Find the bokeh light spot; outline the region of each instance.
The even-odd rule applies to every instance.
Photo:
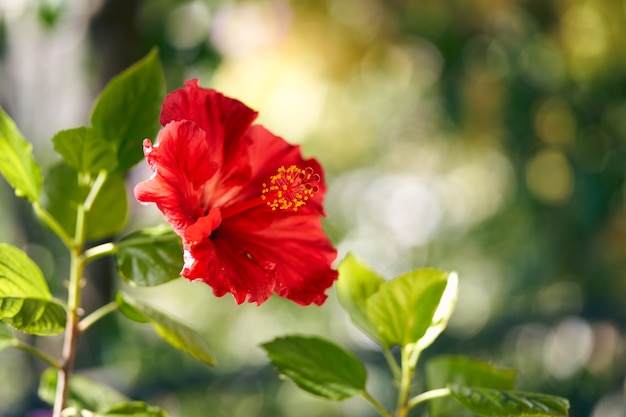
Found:
[[[594,407],[591,417],[626,417],[626,399],[624,396],[623,392],[614,392],[603,397]]]
[[[557,326],[547,337],[544,350],[544,362],[547,369],[550,374],[557,378],[562,379],[568,378],[583,367],[592,353],[593,345],[593,333],[589,324],[585,321],[579,318],[565,318]]]
[[[525,80],[531,85],[551,90],[557,90],[566,78],[566,68],[563,59],[558,50],[547,40],[543,41],[536,41],[525,46],[522,50],[520,56],[520,64]]]
[[[166,22],[166,34],[169,42],[177,48],[182,49],[187,49],[192,48],[206,41],[209,36],[211,20],[211,15],[205,3],[200,1],[194,1],[180,5],[170,13]]]
[[[211,39],[216,49],[226,57],[242,57],[259,50],[273,47],[283,38],[289,27],[291,19],[291,10],[288,4],[281,1],[266,1],[255,3],[231,3],[224,6],[218,11],[213,22]]]
[[[607,47],[607,37],[608,35],[604,20],[598,8],[591,2],[586,2],[570,8],[564,15],[562,25],[562,32],[564,40],[574,54],[581,58],[592,58],[604,53]]]
[[[568,281],[559,281],[546,286],[539,291],[535,300],[537,309],[547,318],[562,316],[564,314],[576,314],[580,313],[584,302],[582,289],[579,284]]]
[[[501,295],[503,286],[501,269],[495,264],[486,260],[480,261],[473,260],[464,262],[460,269],[459,294],[454,313],[448,325],[448,331],[457,338],[469,339],[479,333],[488,322],[494,309],[494,303]]]
[[[537,135],[545,142],[552,145],[563,145],[573,141],[576,133],[576,121],[569,105],[566,101],[558,97],[553,97],[542,102],[538,108],[535,117],[534,124]]]
[[[586,368],[593,373],[599,373],[606,370],[615,365],[615,360],[621,356],[621,352],[623,348],[622,343],[621,336],[616,326],[608,322],[599,322],[592,325],[594,343],[593,347],[593,351],[587,363]]]
[[[544,202],[550,204],[558,204],[566,202],[571,195],[573,188],[573,174],[570,166],[567,160],[563,154],[556,150],[548,149],[540,152],[531,159],[526,168],[526,178],[529,189],[535,197]]]

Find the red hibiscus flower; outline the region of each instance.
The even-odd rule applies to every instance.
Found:
[[[238,101],[213,90],[199,87],[197,80],[190,80],[181,88],[169,94],[163,104],[160,121],[164,127],[159,134],[158,143],[153,145],[149,139],[144,140],[144,154],[153,173],[150,179],[137,185],[134,191],[137,200],[143,203],[155,203],[183,241],[185,263],[181,275],[192,281],[200,280],[210,285],[216,297],[231,292],[238,304],[246,300],[260,304],[270,297],[274,292],[301,305],[322,304],[326,298],[325,291],[337,279],[337,273],[330,267],[337,254],[322,229],[321,218],[324,214],[322,203],[326,188],[321,167],[315,159],[302,159],[299,146],[292,146],[259,125],[252,125],[257,113]]]

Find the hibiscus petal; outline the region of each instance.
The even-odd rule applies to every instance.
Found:
[[[314,213],[325,215],[322,204],[326,188],[322,166],[314,159],[304,159],[301,154],[300,146],[287,143],[284,139],[275,135],[259,124],[250,127],[248,134],[251,140],[251,145],[248,149],[249,161],[252,170],[252,177],[246,187],[239,192],[238,196],[230,201],[228,205],[237,203],[243,200],[248,200],[257,196],[263,188],[262,184],[268,182],[271,176],[275,175],[281,166],[286,168],[293,165],[301,169],[309,167],[320,177],[317,183],[318,190],[312,198],[298,211],[305,214]]]
[[[259,264],[255,262],[250,254],[236,245],[230,245],[228,240],[219,239],[212,235],[212,239],[206,239],[196,246],[186,245],[185,254],[185,266],[181,272],[182,276],[192,281],[201,281],[211,286],[215,296],[220,297],[231,292],[238,305],[247,300],[251,302],[256,302],[258,306],[272,295],[275,284],[272,264]]]
[[[184,230],[184,234],[183,236],[187,244],[192,247],[200,243],[204,239],[210,237],[211,233],[219,226],[222,220],[221,212],[219,208],[211,208],[207,215],[199,218],[193,225],[189,226]]]
[[[144,152],[149,165],[154,173],[152,177],[146,181],[140,183],[135,187],[134,192],[136,199],[143,203],[155,203],[178,234],[182,235],[184,228],[192,224],[200,217],[204,216],[203,208],[199,204],[203,195],[204,184],[212,178],[219,168],[217,163],[212,160],[212,156],[207,144],[205,132],[193,123],[188,121],[170,122],[160,133],[158,143],[154,146],[147,138],[144,142]]]
[[[163,104],[160,117],[161,124],[165,125],[171,121],[184,120],[191,120],[207,133],[206,139],[214,155],[214,159],[222,166],[223,182],[226,187],[229,183],[246,181],[250,174],[248,165],[247,149],[249,139],[244,135],[251,124],[257,117],[257,113],[238,100],[227,97],[217,91],[200,87],[197,79],[185,81],[185,87],[176,90],[167,95]]]
[[[183,276],[191,279],[198,278],[212,286],[216,295],[232,292],[238,304],[246,300],[260,304],[274,292],[301,305],[322,304],[326,298],[325,292],[337,278],[337,272],[330,268],[336,257],[336,252],[324,233],[319,217],[315,215],[286,215],[278,216],[264,206],[242,215],[225,220],[201,248],[191,250],[189,254],[195,261],[193,267],[183,272]],[[267,216],[273,217],[273,221],[268,227],[262,228],[256,227],[259,221],[267,224]]]

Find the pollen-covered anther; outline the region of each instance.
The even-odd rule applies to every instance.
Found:
[[[272,210],[288,210],[297,211],[299,207],[304,206],[308,200],[312,198],[319,190],[320,176],[310,167],[302,169],[292,165],[287,168],[281,166],[275,175],[271,176],[269,183],[263,183],[262,198]]]

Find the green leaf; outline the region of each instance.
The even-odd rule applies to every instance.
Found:
[[[117,404],[129,401],[127,397],[110,387],[97,382],[83,376],[74,374],[70,379],[68,398],[68,407],[73,407],[98,412],[104,412]],[[57,371],[52,368],[48,368],[42,373],[38,390],[38,394],[41,399],[51,405],[54,405],[57,380]]]
[[[443,355],[431,359],[427,362],[425,372],[427,389],[431,390],[445,387],[450,384],[482,387],[501,390],[511,390],[515,387],[516,371],[512,369],[498,367],[488,362],[461,356]],[[430,417],[443,417],[447,416],[464,417],[474,415],[452,398],[442,398],[429,401]]]
[[[261,345],[266,351],[270,360],[278,372],[288,377],[300,388],[312,394],[333,400],[342,400],[364,392],[367,376],[365,368],[361,362],[353,355],[331,342],[317,337],[287,336],[265,343]]]
[[[0,322],[0,341],[9,340],[15,339],[14,338],[13,332],[11,328],[11,327],[2,322]]]
[[[564,398],[542,394],[517,391],[502,391],[486,388],[471,387],[454,384],[450,385],[451,395],[465,407],[478,415],[486,417],[528,417],[532,416],[541,417],[568,417],[569,402]]]
[[[101,170],[112,171],[117,165],[117,158],[111,144],[105,141],[91,128],[80,127],[74,129],[64,130],[57,133],[52,140],[53,140],[55,150],[62,155],[64,160],[68,166],[81,173],[89,173],[96,174]]]
[[[152,307],[137,300],[124,293],[118,292],[116,296],[116,301],[121,312],[128,318],[135,321],[144,322],[149,322],[160,336],[174,347],[185,352],[209,365],[215,365],[207,340],[195,330],[173,319],[162,312],[157,310]]]
[[[31,153],[32,147],[24,138],[13,121],[4,110],[0,107],[0,172],[6,179],[11,186],[15,189],[16,195],[26,197],[32,202],[38,202],[41,194],[42,177],[41,172]]]
[[[77,171],[63,163],[59,163],[49,170],[44,181],[44,191],[42,205],[58,222],[69,236],[73,236],[75,231],[77,208],[79,204],[83,204],[90,190],[93,180],[88,176],[80,175]],[[93,204],[90,211],[86,213],[85,238],[89,240],[95,240],[108,237],[122,230],[126,223],[126,216],[128,208],[126,194],[126,187],[122,173],[113,173],[108,175]]]
[[[11,329],[6,323],[0,322],[0,350],[2,350],[13,345],[16,340]]]
[[[144,417],[168,417],[168,414],[159,408],[137,401],[132,402],[128,402],[116,405],[105,412],[103,415],[113,417],[121,416]]]
[[[55,335],[61,333],[65,327],[66,317],[63,306],[53,300],[42,273],[38,267],[24,252],[8,244],[0,244],[0,320],[18,329],[27,333],[43,335]]]
[[[385,280],[373,271],[351,254],[347,254],[338,266],[339,278],[336,284],[337,293],[339,301],[343,307],[349,314],[352,322],[374,340],[382,344],[383,339],[370,319],[367,313],[367,302],[368,298],[377,292]]]
[[[99,97],[94,107],[91,117],[91,122],[94,130],[102,137],[111,144],[117,156],[119,171],[124,172],[128,170],[143,158],[142,147],[143,138],[154,137],[159,127],[159,119],[160,107],[165,94],[164,79],[157,51],[154,50],[144,58],[111,80]]]
[[[418,340],[418,349],[422,351],[433,343],[436,339],[445,329],[450,318],[455,308],[458,295],[458,278],[456,273],[452,272],[448,274],[448,276],[445,288],[434,314],[430,325],[423,336]]]
[[[381,336],[386,347],[397,345],[402,347],[416,342],[425,335],[426,331],[432,326],[436,311],[446,287],[448,274],[434,269],[420,269],[403,275],[382,284],[378,292],[369,297],[366,304],[368,316]]]
[[[65,309],[61,304],[54,301],[37,299],[23,296],[13,297],[8,297],[4,296],[0,298],[0,320],[25,333],[48,336],[60,334],[65,329],[66,319]]]
[[[47,300],[52,299],[47,284],[39,267],[22,251],[15,247],[5,243],[0,243],[0,297],[27,296]]]
[[[116,254],[117,267],[122,277],[131,285],[144,286],[153,286],[162,284],[178,278],[183,267],[183,252],[181,239],[167,226],[159,226],[154,228],[144,229],[123,238],[118,244],[118,250]]]
[[[128,296],[118,292],[115,296],[115,300],[119,310],[125,317],[133,321],[140,323],[150,323],[150,319],[143,314],[140,310],[136,308],[131,304],[127,302]]]

